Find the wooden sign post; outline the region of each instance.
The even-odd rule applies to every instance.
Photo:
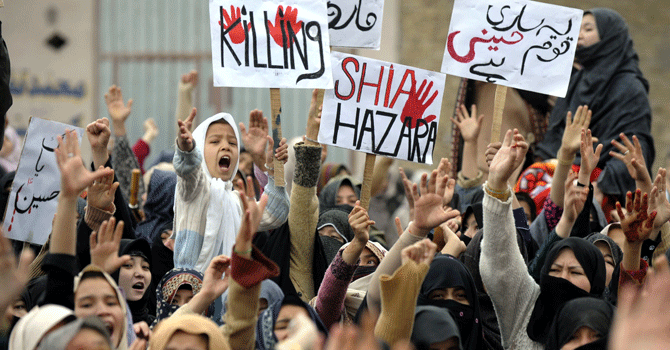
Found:
[[[363,182],[361,190],[360,201],[360,205],[367,210],[369,209],[369,206],[371,194],[372,179],[376,160],[376,155],[368,153],[366,153],[364,173],[363,178]]]
[[[502,85],[496,85],[496,88],[494,104],[494,112],[492,120],[491,133],[491,143],[499,142],[500,140],[501,127],[504,107],[505,105],[507,91],[507,87]]]
[[[282,138],[281,119],[281,97],[279,88],[270,88],[271,102],[271,108],[272,114],[271,118],[272,128],[272,135],[274,143],[273,152],[277,149]],[[284,187],[285,185],[284,171],[283,164],[276,158],[274,158],[274,171],[275,185],[279,187]]]

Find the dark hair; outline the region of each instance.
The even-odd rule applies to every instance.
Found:
[[[515,194],[518,201],[520,202],[524,202],[529,205],[530,211],[530,215],[531,217],[529,218],[531,222],[534,221],[537,215],[536,209],[536,205],[534,201],[528,193],[524,192],[516,192]]]
[[[106,277],[105,276],[102,272],[98,271],[87,271],[83,273],[80,279],[80,282],[85,280],[88,279],[97,278],[101,278],[107,281]]]

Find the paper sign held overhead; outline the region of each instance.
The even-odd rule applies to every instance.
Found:
[[[3,228],[5,234],[8,238],[40,245],[44,244],[51,232],[52,222],[57,206],[57,198],[60,192],[60,173],[56,160],[54,151],[58,146],[57,135],[64,137],[66,129],[76,130],[80,143],[84,129],[65,124],[33,117],[30,121],[26,135],[19,163],[8,200]]]
[[[568,86],[583,14],[581,10],[537,2],[520,0],[495,0],[481,1],[455,0],[441,71],[453,75],[561,97],[565,96]]]
[[[210,0],[210,24],[211,30],[214,86],[288,88],[332,88],[332,79],[329,56],[329,38],[325,2],[309,0],[269,1],[254,0]]]
[[[432,154],[435,146],[445,79],[444,74],[392,63],[332,51],[331,56],[333,70],[334,88],[325,91],[321,124],[319,135],[319,142],[344,148],[421,163],[432,164]]]
[[[328,20],[331,46],[336,47],[354,47],[379,50],[380,46],[384,0],[329,0],[327,5],[328,9]]]

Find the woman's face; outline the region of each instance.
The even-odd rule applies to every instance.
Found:
[[[179,289],[176,293],[171,302],[169,303],[172,305],[181,306],[189,302],[193,297],[193,291],[189,289]]]
[[[474,214],[470,214],[466,219],[466,226],[467,228],[464,233],[467,237],[473,238],[477,232],[478,228],[476,218]]]
[[[594,245],[600,250],[603,255],[605,261],[606,273],[606,285],[609,285],[615,268],[615,264],[613,256],[609,246],[606,242],[602,241],[597,241]]]
[[[566,279],[574,285],[582,289],[587,292],[590,292],[591,287],[590,282],[586,275],[584,270],[571,249],[567,248],[561,250],[559,254],[552,264],[549,272],[549,276]]]
[[[600,41],[600,37],[599,35],[595,17],[591,14],[586,14],[583,18],[580,31],[578,38],[577,47],[588,47]]]
[[[450,288],[438,289],[434,290],[429,293],[429,299],[434,300],[453,300],[462,304],[466,305],[470,305],[464,288],[460,287],[448,287]]]
[[[288,337],[288,326],[291,320],[301,314],[309,318],[309,315],[306,310],[302,307],[295,305],[283,305],[281,308],[274,326],[274,332],[279,342],[280,342]]]
[[[601,338],[601,336],[594,330],[586,326],[582,326],[576,331],[570,339],[560,350],[572,350],[584,345],[591,343]]]
[[[360,266],[378,266],[380,262],[376,255],[369,249],[367,248],[368,247],[364,248],[360,256]]]
[[[79,287],[75,293],[75,315],[78,317],[98,316],[106,325],[108,330],[111,335],[112,344],[118,345],[126,335],[122,333],[124,329],[124,312],[119,302],[116,292],[108,282],[103,278],[88,278],[80,282]]]
[[[204,335],[198,334],[192,334],[180,331],[176,331],[172,336],[166,345],[164,349],[175,350],[208,350],[208,342]]]
[[[151,279],[151,272],[149,263],[141,257],[133,256],[130,261],[126,262],[119,270],[119,286],[126,294],[126,299],[130,301],[136,301],[141,299],[149,286]]]
[[[84,328],[78,332],[72,340],[67,344],[66,350],[77,350],[81,349],[102,350],[111,349],[107,340],[103,335],[98,332],[91,329]]]

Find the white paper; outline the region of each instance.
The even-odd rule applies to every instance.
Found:
[[[60,174],[55,157],[54,151],[58,146],[57,135],[64,136],[66,129],[77,131],[80,144],[84,129],[65,124],[33,117],[30,121],[24,143],[18,168],[13,183],[7,206],[3,228],[6,236],[11,239],[28,242],[40,245],[45,243],[51,231],[53,217],[56,212],[58,195],[60,191]]]
[[[432,154],[437,138],[437,132],[446,76],[444,74],[392,63],[332,51],[331,55],[333,70],[334,88],[325,91],[319,138],[319,142],[344,148],[421,163],[432,164]]]
[[[379,50],[381,41],[383,10],[384,0],[328,0],[328,11],[329,29],[331,46],[336,47],[353,47]]]
[[[304,0],[274,1],[248,0],[210,0],[210,24],[211,30],[214,86],[288,88],[332,88],[332,79],[329,56],[330,47],[325,1]]]
[[[530,1],[516,0],[493,0],[487,1],[455,0],[441,71],[453,75],[561,97],[565,96],[569,83],[583,12],[582,10]]]

